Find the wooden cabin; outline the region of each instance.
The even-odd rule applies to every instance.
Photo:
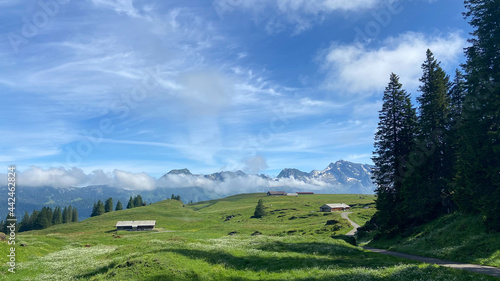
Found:
[[[156,220],[150,220],[146,221],[118,221],[116,224],[116,229],[118,230],[139,231],[147,231],[154,230],[156,224]]]
[[[340,204],[326,204],[320,207],[320,212],[328,212],[339,211],[343,211],[350,210],[350,206],[346,204],[342,203]]]

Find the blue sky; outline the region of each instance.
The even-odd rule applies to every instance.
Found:
[[[209,173],[225,170],[243,170],[249,173],[278,174],[281,169],[293,167],[306,171],[325,168],[329,163],[340,159],[369,164],[383,91],[391,72],[398,73],[405,88],[416,96],[426,49],[430,48],[447,72],[451,74],[462,61],[470,28],[462,17],[463,7],[462,1],[430,0],[352,0],[219,0],[187,1],[91,0],[83,1],[55,0],[30,1],[0,0],[1,17],[0,66],[1,120],[0,161],[3,165],[16,164],[20,170],[29,170],[42,177],[80,171],[87,175],[98,169],[106,173],[121,171],[133,174],[143,173],[156,178],[174,168],[187,168],[196,173]]]

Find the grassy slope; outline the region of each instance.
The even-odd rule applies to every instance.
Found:
[[[267,197],[262,194],[245,194],[184,206],[180,201],[168,200],[149,206],[109,213],[77,223],[55,226],[44,230],[18,234],[17,258],[18,266],[15,280],[257,280],[459,280],[495,280],[470,273],[428,265],[423,265],[409,261],[370,253],[330,236],[347,233],[350,228],[340,217],[340,213],[325,214],[316,212],[322,204],[340,202],[352,205],[356,218],[361,224],[374,210],[361,208],[373,203],[373,197],[350,195],[318,195],[299,197]],[[158,232],[137,232],[113,231],[116,220],[146,220],[157,219]],[[264,197],[264,203],[271,214],[262,219],[250,219],[259,197]],[[14,280],[11,275],[6,275],[6,254],[0,257],[0,280]],[[3,241],[0,245],[0,252],[6,253],[8,246]],[[338,220],[337,224],[325,226],[326,220]],[[265,235],[251,236],[257,230]],[[27,247],[20,247],[19,243],[26,243]],[[223,221],[233,214],[233,219]],[[228,232],[238,232],[230,237]]]
[[[500,235],[497,233],[488,233],[482,224],[480,216],[467,215],[457,213],[445,216],[418,228],[409,237],[396,237],[389,240],[371,241],[370,246],[389,249],[402,252],[451,260],[500,267]]]

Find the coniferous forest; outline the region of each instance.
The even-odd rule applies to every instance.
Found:
[[[421,64],[422,72],[416,105],[412,104],[410,95],[405,91],[396,74],[392,74],[383,96],[383,106],[379,114],[378,128],[375,137],[375,149],[373,158],[376,168],[373,174],[373,180],[377,184],[376,195],[377,212],[365,228],[377,228],[380,235],[396,234],[451,212],[458,212],[479,214],[487,228],[493,231],[500,231],[500,46],[500,1],[466,0],[464,16],[473,28],[469,45],[465,50],[466,62],[451,77],[443,69],[431,50],[427,50],[425,61]]]

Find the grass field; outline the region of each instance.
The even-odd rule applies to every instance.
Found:
[[[497,233],[488,233],[481,221],[481,217],[477,215],[470,215],[458,213],[454,213],[440,218],[430,223],[417,228],[411,234],[404,237],[399,236],[394,238],[370,242],[370,246],[389,249],[396,251],[463,262],[500,267],[500,235]]]
[[[43,230],[18,234],[16,251],[17,269],[15,276],[7,272],[6,254],[0,255],[1,267],[0,280],[323,280],[496,280],[485,276],[423,264],[368,252],[339,238],[350,230],[350,226],[340,218],[340,212],[330,213],[318,213],[319,207],[325,203],[345,203],[353,206],[353,219],[361,224],[373,214],[373,197],[354,195],[311,195],[300,197],[268,197],[263,194],[243,194],[222,199],[186,205],[174,200],[166,200],[149,206],[109,213],[80,222],[56,226]],[[157,231],[139,232],[114,231],[117,220],[157,220]],[[263,198],[269,214],[261,219],[250,218],[259,198]],[[4,242],[0,242],[1,253],[7,253],[8,245]]]

